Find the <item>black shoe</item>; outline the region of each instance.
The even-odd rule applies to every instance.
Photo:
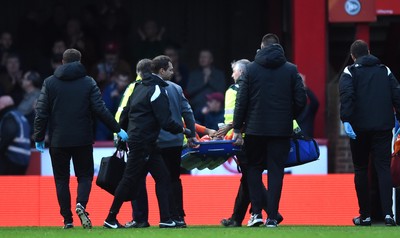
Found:
[[[180,218],[172,220],[176,223],[176,227],[179,228],[187,228],[187,224],[185,223],[184,219],[180,217]]]
[[[104,221],[103,227],[106,228],[113,229],[126,228],[117,221],[119,220],[110,221],[106,221],[108,220]]]
[[[388,215],[387,214],[384,220],[385,220],[385,225],[388,226],[396,226],[396,222],[394,220],[392,216]]]
[[[265,223],[265,226],[269,228],[275,228],[279,225],[278,224],[277,220],[268,218]]]
[[[353,224],[356,226],[371,226],[371,219],[370,217],[364,218],[363,218],[360,216],[358,217],[353,218]]]
[[[125,225],[125,228],[146,228],[150,226],[150,225],[147,221],[143,222],[137,222],[133,220],[129,222],[128,221]]]
[[[220,222],[222,226],[227,227],[241,227],[241,224],[231,218],[227,218],[226,220],[225,218],[220,221]]]
[[[80,219],[82,225],[84,229],[90,229],[92,228],[92,224],[90,219],[88,215],[90,214],[88,213],[87,213],[84,207],[79,203],[77,203],[76,206],[76,210],[75,210],[77,214]]]
[[[284,219],[282,215],[278,212],[276,219],[277,220],[277,224],[280,224],[283,220]]]
[[[263,224],[262,214],[251,214],[250,218],[247,225],[249,227],[257,227],[261,225],[262,224]]]
[[[65,225],[64,223],[63,229],[69,229],[74,228],[74,227],[73,223],[66,223]]]
[[[162,228],[176,228],[177,226],[177,224],[171,219],[169,219],[165,221],[161,221],[159,224],[159,227]]]

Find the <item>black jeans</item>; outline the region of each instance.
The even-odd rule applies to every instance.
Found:
[[[362,217],[367,217],[371,216],[371,205],[369,185],[368,166],[371,158],[375,168],[377,176],[382,210],[383,215],[389,215],[393,216],[392,207],[392,183],[390,171],[391,155],[391,148],[392,134],[391,129],[387,131],[355,131],[358,137],[354,140],[350,138],[350,143],[355,174],[354,180],[359,206],[359,212]]]
[[[268,169],[268,207],[267,209],[268,217],[276,220],[281,196],[284,173],[284,164],[288,156],[290,147],[290,141],[289,137],[275,137],[259,136],[246,134],[245,140],[246,150],[246,155],[248,159],[248,181],[249,191],[252,208],[252,212],[256,214],[261,214],[262,206],[262,196],[263,192],[262,174],[264,169]]]
[[[71,197],[69,184],[70,178],[70,161],[72,157],[75,175],[77,177],[78,185],[76,203],[81,203],[82,206],[86,207],[91,190],[94,171],[93,154],[93,149],[92,145],[85,145],[87,146],[67,147],[50,147],[50,153],[57,194],[57,197],[60,208],[60,213],[64,218],[64,223],[68,223],[73,222],[71,208]]]
[[[162,158],[159,149],[154,143],[143,148],[136,149],[134,147],[130,149],[126,166],[123,176],[115,192],[113,201],[108,218],[114,218],[118,213],[125,199],[130,197],[133,194],[137,195],[140,181],[149,171],[156,183],[156,192],[160,213],[160,220],[163,221],[170,219],[169,200],[170,180],[168,171]]]

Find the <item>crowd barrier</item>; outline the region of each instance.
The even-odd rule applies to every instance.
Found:
[[[352,174],[312,175],[293,175],[287,174],[284,179],[284,183],[280,207],[280,211],[284,218],[282,225],[351,225],[351,219],[358,214],[358,209]],[[0,180],[0,226],[61,226],[62,222],[56,197],[54,180],[52,176],[2,176]],[[184,206],[188,225],[218,225],[221,219],[228,217],[232,214],[232,210],[240,179],[240,175],[224,176],[197,176],[183,175],[182,180],[184,191]],[[112,196],[98,187],[93,183],[93,188],[87,208],[94,225],[98,226],[102,225],[112,201]],[[149,215],[149,221],[151,225],[158,225],[159,219],[158,207],[155,192],[154,180],[148,175],[147,182],[150,208]],[[122,224],[131,219],[131,206],[129,202],[123,205],[118,219]],[[76,178],[71,176],[71,191],[73,207],[75,202],[76,192]],[[79,218],[74,214],[75,224],[79,224]],[[243,223],[247,222],[248,214]],[[266,183],[266,176],[262,179]]]

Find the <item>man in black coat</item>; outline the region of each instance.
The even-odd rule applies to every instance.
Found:
[[[375,168],[378,179],[379,192],[383,217],[387,226],[396,226],[395,222],[393,218],[392,203],[392,182],[390,173],[391,155],[392,131],[395,122],[393,108],[395,109],[397,117],[399,119],[400,105],[400,85],[388,67],[382,64],[379,59],[370,54],[367,43],[361,40],[357,40],[350,46],[350,51],[354,64],[346,67],[343,72],[340,79],[339,86],[341,108],[340,113],[346,134],[350,137],[350,145],[355,174],[355,184],[358,201],[360,216],[353,218],[353,223],[357,226],[371,226],[371,214],[368,170],[371,153],[372,162]]]
[[[161,152],[157,145],[157,140],[159,136],[161,128],[173,134],[184,133],[190,137],[191,131],[182,127],[181,123],[179,123],[171,118],[171,114],[169,100],[165,88],[169,85],[157,75],[147,74],[143,74],[141,82],[137,82],[134,91],[130,97],[128,103],[121,114],[120,121],[121,128],[127,128],[129,135],[128,145],[129,147],[129,153],[127,163],[123,176],[115,192],[113,202],[103,226],[111,229],[124,228],[117,220],[117,215],[124,201],[132,197],[136,200],[140,179],[150,172],[156,183],[156,192],[160,213],[159,228],[172,228],[178,226],[171,218],[168,193],[170,189],[170,178],[168,170],[161,156]],[[172,62],[168,61],[168,66],[160,68],[161,74],[173,74]]]
[[[268,227],[277,227],[278,211],[283,182],[284,170],[284,164],[288,156],[290,147],[290,137],[293,131],[293,119],[296,119],[306,105],[306,95],[303,83],[296,66],[287,61],[277,36],[273,34],[267,34],[262,38],[261,48],[256,54],[254,62],[249,64],[243,80],[239,82],[239,89],[235,106],[233,123],[235,144],[243,144],[241,132],[244,126],[246,150],[246,155],[248,159],[248,179],[249,191],[252,208],[252,214],[248,226],[263,223],[262,214],[262,174],[264,169],[268,169],[268,218],[264,224]]]
[[[91,228],[92,224],[85,209],[88,202],[89,196],[91,189],[94,171],[93,158],[93,145],[94,140],[93,131],[93,114],[104,122],[110,130],[118,134],[123,140],[127,140],[127,133],[121,129],[111,113],[109,112],[101,98],[100,91],[93,78],[87,76],[84,66],[80,63],[81,53],[75,49],[68,49],[63,54],[63,65],[56,69],[53,75],[45,79],[36,107],[37,112],[34,123],[34,139],[37,149],[42,152],[44,151],[44,143],[47,126],[49,129],[49,149],[56,186],[58,200],[60,207],[60,212],[64,219],[64,229],[73,228],[73,221],[71,209],[71,198],[69,186],[70,170],[70,164],[71,156],[74,165],[74,169],[78,184],[77,203],[75,211],[79,217],[84,228]]]

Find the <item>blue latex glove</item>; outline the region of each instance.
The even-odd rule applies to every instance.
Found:
[[[121,139],[121,141],[126,142],[128,138],[128,134],[122,129],[117,133],[118,135]]]
[[[343,123],[344,125],[344,129],[348,137],[350,137],[352,139],[356,139],[356,135],[350,123],[349,122],[345,122]]]
[[[40,141],[42,142],[35,142],[35,146],[38,151],[42,153],[44,152],[44,149],[45,145],[44,141]]]

